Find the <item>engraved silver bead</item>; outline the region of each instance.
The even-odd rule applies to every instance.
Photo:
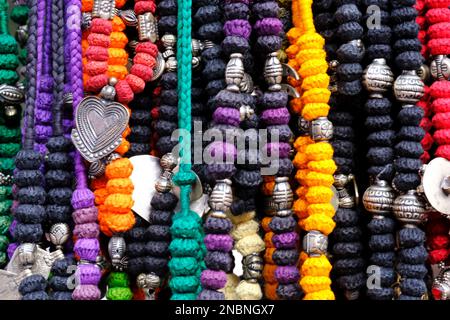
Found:
[[[275,183],[272,196],[273,200],[274,207],[277,212],[277,216],[281,211],[281,214],[284,214],[283,211],[289,210],[289,213],[292,207],[293,201],[293,192],[289,183],[289,177],[275,177]]]
[[[92,17],[96,18],[97,17],[108,20],[114,19],[113,18],[116,13],[115,6],[115,0],[94,0],[94,3],[92,11]]]
[[[386,181],[382,180],[377,180],[374,184],[367,188],[363,195],[363,205],[367,211],[373,214],[387,214],[391,212],[395,198],[395,193],[393,189]]]
[[[153,43],[155,43],[158,39],[158,32],[157,21],[154,15],[150,12],[146,12],[145,14],[142,14],[138,16],[138,28],[139,40],[142,41],[149,41]]]
[[[254,90],[254,85],[252,77],[247,73],[244,73],[244,77],[241,82],[239,86],[241,92],[246,93],[252,93]]]
[[[310,231],[304,236],[303,241],[303,248],[306,253],[310,256],[319,256],[325,254],[326,254],[328,246],[328,237],[316,230],[311,230],[313,231]]]
[[[427,217],[426,213],[425,206],[422,200],[417,194],[415,190],[410,190],[405,194],[401,195],[396,198],[393,204],[393,211],[397,219],[401,222],[407,224],[411,224],[416,225],[425,222]]]
[[[176,36],[172,34],[166,34],[162,36],[161,40],[164,47],[164,48],[168,49],[172,49],[176,44]]]
[[[431,77],[431,73],[430,68],[427,64],[422,64],[418,71],[417,69],[417,74],[424,83],[428,83]]]
[[[314,141],[327,141],[333,138],[333,126],[332,122],[327,119],[326,117],[320,117],[310,122],[312,123],[311,124],[311,136]]]
[[[150,274],[141,274],[137,277],[136,281],[139,288],[146,289],[154,290],[158,288],[159,287],[161,282],[160,277],[152,273]]]
[[[230,59],[227,65],[225,73],[225,78],[227,86],[227,90],[237,92],[241,91],[239,87],[244,77],[245,72],[244,71],[243,59],[243,55],[239,53],[234,53],[230,55]]]
[[[69,239],[70,235],[70,230],[69,226],[65,223],[57,223],[52,225],[49,231],[48,236],[50,242],[58,248],[61,248],[64,243]]]
[[[36,260],[36,257],[37,245],[32,243],[26,243],[22,244],[17,248],[18,252],[18,257],[20,264],[26,268],[26,269],[31,268],[34,264]]]
[[[112,264],[115,267],[119,267],[122,265],[122,261],[125,256],[126,249],[126,245],[125,241],[122,237],[114,236],[110,239],[110,240],[108,244],[108,250],[110,258],[111,258]]]
[[[273,52],[269,54],[265,64],[264,72],[264,76],[265,80],[269,86],[269,90],[273,91],[277,91],[281,90],[280,84],[282,83],[283,77],[283,68],[280,61],[277,56],[277,52]]]
[[[350,181],[351,180],[349,175],[341,174],[337,174],[335,175],[334,176],[334,184],[336,188],[344,188]]]
[[[445,55],[436,55],[438,56],[434,56],[432,61],[431,62],[430,67],[430,71],[433,78],[439,80],[448,80],[450,77],[450,58],[449,58]]]
[[[175,72],[177,69],[177,65],[178,65],[177,61],[174,57],[170,57],[166,62],[165,64],[165,68],[166,72]]]
[[[138,20],[135,12],[133,11],[135,10],[119,10],[118,15],[122,20],[126,26],[132,27],[136,27],[138,24]]]
[[[166,193],[171,191],[173,186],[172,182],[170,178],[171,177],[166,174],[162,174],[157,180],[155,184],[155,188],[157,192],[162,193]]]
[[[91,163],[88,170],[88,175],[90,179],[94,179],[94,178],[102,176],[105,172],[106,168],[106,166],[104,162],[100,160],[98,160],[96,161]]]
[[[178,164],[178,160],[175,156],[175,155],[171,153],[166,153],[168,154],[163,155],[160,160],[160,164],[163,169],[166,170],[172,171]]]
[[[100,93],[100,96],[104,99],[108,101],[114,101],[116,95],[116,91],[114,87],[110,85],[107,85],[103,87]]]
[[[386,60],[382,58],[378,59],[374,59],[372,63],[364,70],[362,80],[363,84],[367,91],[371,93],[383,93],[387,91],[392,87],[394,80],[394,75],[389,67],[386,63]]]
[[[424,84],[420,78],[414,70],[404,70],[400,76],[395,80],[393,90],[394,88],[394,94],[397,100],[404,103],[409,104],[414,104],[420,100],[424,94]]]
[[[261,278],[262,274],[263,266],[263,260],[259,254],[255,253],[244,257],[242,262],[243,270],[243,276],[244,280],[248,280],[256,282],[257,280]]]
[[[23,99],[25,98],[23,90],[21,90],[15,86],[7,85],[8,84],[4,84],[0,85],[0,101],[6,103],[11,103],[15,104],[20,103],[25,100]]]
[[[240,114],[240,121],[244,121],[246,119],[250,119],[252,115],[254,115],[255,112],[253,108],[247,105],[242,105],[239,110]]]
[[[231,180],[227,179],[222,180],[218,180],[215,185],[209,199],[208,203],[210,207],[213,211],[213,213],[216,212],[220,214],[226,214],[230,207],[232,203],[233,199],[233,195],[231,186],[232,184]]]

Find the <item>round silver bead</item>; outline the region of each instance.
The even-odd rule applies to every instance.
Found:
[[[69,226],[65,223],[57,223],[52,225],[49,231],[48,237],[50,242],[56,246],[56,247],[60,247],[69,239],[70,235],[70,230]]]
[[[155,188],[157,192],[162,193],[166,193],[171,191],[173,186],[171,179],[163,175],[162,176],[158,178],[155,184]]]
[[[367,211],[373,214],[388,214],[392,211],[392,207],[395,199],[395,193],[393,189],[386,181],[382,180],[377,180],[374,184],[367,188],[363,195],[363,205]]]
[[[171,34],[166,34],[162,36],[161,41],[164,47],[167,48],[173,48],[176,44],[176,36],[175,36]]]
[[[199,56],[202,50],[203,45],[202,45],[201,41],[200,41],[196,39],[192,39],[191,43],[192,47],[192,55],[195,56]]]
[[[118,82],[118,79],[115,77],[110,77],[109,80],[109,85],[114,87]]]
[[[401,195],[396,198],[393,204],[393,211],[397,219],[401,222],[407,224],[411,224],[416,225],[422,223],[426,221],[427,216],[424,203],[421,199],[417,194],[415,190],[410,190],[405,194]]]
[[[228,210],[232,203],[233,199],[232,188],[231,189],[232,182],[228,178],[223,180],[218,180],[210,196],[208,204],[212,210],[221,213],[225,214]]]
[[[114,87],[110,85],[107,85],[103,87],[100,93],[100,96],[104,99],[110,101],[114,101],[116,95],[116,91]]]
[[[306,253],[310,256],[319,256],[325,254],[326,254],[328,246],[328,237],[316,230],[312,230],[305,235],[303,239],[303,248]]]
[[[172,153],[168,153],[164,155],[163,155],[160,160],[160,164],[163,169],[166,170],[172,171],[178,164],[178,159]]]
[[[327,141],[333,138],[333,125],[331,121],[330,121],[325,117],[319,117],[311,122],[311,136],[314,141]]]
[[[424,94],[424,84],[420,78],[414,70],[404,70],[400,76],[395,80],[394,85],[394,94],[397,100],[404,103],[409,104],[414,104],[420,100]]]
[[[173,72],[177,70],[177,60],[173,57],[171,57],[166,61],[165,66],[165,70],[168,72]]]
[[[436,55],[438,56],[434,56],[432,61],[430,65],[430,71],[433,78],[439,80],[446,80],[450,78],[450,58],[449,58],[445,55]]]
[[[193,68],[197,68],[200,64],[201,59],[198,57],[193,57],[192,60],[192,66]]]
[[[392,87],[394,80],[394,75],[389,67],[386,63],[386,60],[382,58],[378,59],[374,59],[372,63],[364,70],[362,81],[365,88],[371,93],[383,93],[387,91]]]
[[[106,168],[106,166],[104,162],[100,160],[99,160],[90,164],[88,171],[88,175],[90,179],[94,179],[94,178],[102,176],[105,172]]]
[[[244,257],[242,262],[243,270],[243,276],[244,280],[256,281],[261,278],[263,269],[263,260],[259,254],[255,253]]]

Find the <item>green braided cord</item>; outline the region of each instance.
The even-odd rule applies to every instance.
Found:
[[[8,32],[8,12],[9,6],[7,0],[0,0],[0,34],[7,34]]]
[[[130,288],[129,289],[130,283],[129,278],[127,273],[123,272],[113,272],[109,275],[108,282],[108,290],[106,296],[108,300],[132,300],[133,294]]]
[[[29,13],[29,9],[28,6],[24,5],[20,5],[14,7],[11,12],[11,19],[16,23],[20,25],[26,25],[27,23]]]

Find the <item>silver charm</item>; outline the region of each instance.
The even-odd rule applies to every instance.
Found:
[[[393,211],[397,219],[401,222],[408,225],[408,224],[417,225],[422,223],[426,221],[427,217],[424,204],[420,198],[417,194],[415,190],[410,190],[405,194],[401,195],[396,198],[393,205]]]
[[[141,274],[137,277],[136,281],[139,288],[146,289],[154,290],[158,288],[160,286],[161,282],[160,277],[155,274],[150,273],[152,274]]]
[[[387,64],[385,59],[382,58],[378,59],[374,59],[372,63],[364,70],[362,82],[367,91],[374,94],[378,94],[383,93],[387,91],[392,87],[394,80],[394,76],[391,70]]]
[[[0,102],[6,103],[19,104],[19,103],[23,102],[25,97],[23,91],[14,86],[3,84],[1,85],[0,86]]]
[[[395,80],[393,90],[394,88],[394,94],[397,100],[406,104],[414,104],[420,100],[424,94],[424,84],[414,70],[404,70],[400,76]]]
[[[65,223],[57,223],[52,225],[47,235],[47,239],[54,245],[59,249],[62,249],[63,244],[69,239],[70,235],[70,230],[69,226]]]
[[[307,120],[300,116],[298,119],[298,128],[300,132],[300,135],[306,136],[304,135],[310,135],[311,129],[311,122]]]
[[[106,168],[106,164],[101,160],[98,160],[91,163],[90,163],[88,171],[88,175],[89,179],[94,179],[98,177],[101,177],[105,172]]]
[[[11,118],[16,116],[18,112],[17,107],[12,105],[9,105],[5,106],[5,116]]]
[[[125,256],[126,249],[126,245],[125,241],[122,237],[114,236],[110,239],[110,240],[108,244],[108,251],[111,259],[112,265],[116,270],[122,271],[126,269],[127,263],[127,259]]]
[[[82,17],[81,26],[83,30],[85,30],[90,29],[92,22],[92,13],[88,12],[84,12],[82,13]]]
[[[233,200],[233,196],[231,187],[232,183],[228,178],[223,180],[218,180],[210,196],[208,203],[212,211],[212,216],[219,218],[225,218],[228,211],[231,205]]]
[[[280,86],[280,90],[286,92],[290,97],[295,98],[299,98],[301,97],[299,93],[295,88],[288,84],[284,83],[283,83],[278,86]]]
[[[448,80],[450,77],[450,58],[449,58],[445,55],[436,55],[438,56],[434,56],[432,61],[431,62],[430,67],[430,71],[433,78],[439,80]]]
[[[374,184],[367,188],[363,196],[363,202],[365,209],[369,212],[373,214],[380,215],[389,214],[392,210],[393,205],[395,198],[395,194],[393,189],[386,181],[382,180],[377,180]]]
[[[253,108],[247,105],[242,105],[239,110],[240,114],[240,121],[245,121],[243,120],[249,119],[253,116],[255,112]]]
[[[328,237],[316,230],[312,230],[307,233],[304,237],[303,242],[303,248],[306,253],[310,256],[319,256],[327,253],[328,243]]]
[[[18,274],[29,268],[33,274],[37,274],[42,275],[46,280],[50,273],[51,268],[54,262],[59,259],[64,258],[64,256],[60,250],[51,253],[39,247],[35,244],[26,243],[19,246],[14,253],[6,268],[7,271]]]
[[[155,43],[158,39],[158,30],[156,18],[154,16],[151,12],[147,12],[147,13],[139,15],[138,18],[138,26],[139,40],[142,41],[149,41],[153,43]]]
[[[28,37],[28,26],[26,25],[22,25],[18,27],[16,31],[16,38],[18,42],[21,46],[23,46],[27,43]]]
[[[259,254],[255,253],[249,255],[244,257],[242,262],[243,272],[243,279],[246,280],[253,282],[256,282],[261,278],[263,269],[263,260]]]
[[[273,52],[269,54],[265,64],[264,72],[264,76],[265,80],[269,86],[269,91],[280,91],[281,89],[280,85],[283,79],[283,68],[277,56],[277,52]]]
[[[178,163],[178,159],[171,153],[167,153],[161,157],[160,162],[161,167],[165,170],[171,171],[175,169],[177,167]]]
[[[174,57],[169,57],[165,63],[165,71],[168,72],[175,72],[177,69],[178,64],[176,59]]]
[[[116,12],[115,9],[115,0],[94,0],[94,3],[92,11],[92,17],[95,18],[100,18],[108,20],[112,20],[113,19]]]
[[[289,177],[275,177],[275,183],[272,196],[273,200],[274,209],[276,210],[276,215],[281,216],[286,216],[291,215],[291,210],[293,202],[293,192],[289,183]]]
[[[107,156],[115,150],[120,144],[122,140],[122,134],[128,125],[129,115],[128,111],[122,104],[115,102],[107,102],[93,96],[88,96],[81,101],[77,109],[75,120],[76,128],[72,130],[71,138],[74,144],[80,153],[87,161],[92,162],[99,160]]]
[[[333,138],[333,124],[325,117],[319,117],[311,122],[311,136],[314,141],[327,141]]]
[[[239,87],[244,77],[244,74],[243,55],[239,53],[234,53],[230,55],[230,59],[227,65],[225,73],[225,78],[227,86],[227,90],[235,92],[239,92],[240,88]]]
[[[126,26],[131,27],[136,27],[138,24],[138,20],[134,11],[135,10],[119,10],[118,15],[122,20]]]
[[[445,215],[450,216],[450,203],[449,188],[448,184],[450,175],[450,162],[444,158],[435,158],[426,165],[422,178],[422,186],[427,200],[433,209]]]

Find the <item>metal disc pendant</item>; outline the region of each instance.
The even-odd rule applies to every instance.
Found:
[[[76,128],[73,130],[71,135],[73,143],[83,157],[90,162],[94,162],[105,157],[113,152],[120,144],[122,140],[122,134],[128,125],[129,113],[127,109],[121,104],[116,102],[107,102],[95,96],[90,96],[83,99],[78,106],[75,119]]]
[[[448,181],[448,177],[450,177],[450,161],[443,158],[436,158],[427,164],[423,175],[422,182],[425,195],[428,201],[433,208],[443,214],[450,215],[450,195],[447,194],[450,192]]]
[[[156,59],[156,64],[154,68],[153,69],[153,75],[151,79],[151,81],[155,81],[160,78],[163,73],[165,69],[165,61],[163,55],[160,53],[158,53]]]

